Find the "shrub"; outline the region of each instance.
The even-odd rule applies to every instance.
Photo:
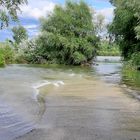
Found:
[[[36,39],[31,39],[33,40],[26,40],[22,41],[18,47],[18,51],[15,57],[16,64],[17,63],[42,63],[43,61],[41,58],[40,52],[38,47],[37,46]]]
[[[138,52],[133,54],[132,54],[128,62],[127,60],[125,63],[125,68],[128,69],[136,70],[140,70],[140,52]]]
[[[105,56],[120,56],[121,52],[120,54],[119,46],[114,43],[109,44],[109,42],[107,41],[102,41],[97,52],[98,55]]]
[[[140,52],[139,52],[132,54],[131,58],[130,62],[131,60],[132,65],[137,66],[135,67],[140,67]]]
[[[2,66],[6,64],[10,64],[14,62],[14,51],[8,43],[1,43],[0,46],[0,65]]]
[[[5,64],[4,56],[3,51],[2,47],[1,49],[0,47],[0,67],[4,66]]]

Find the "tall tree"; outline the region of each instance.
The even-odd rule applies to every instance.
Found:
[[[25,40],[29,37],[28,36],[26,29],[22,26],[16,26],[15,28],[14,26],[12,30],[13,34],[13,39],[14,39],[16,44],[19,44],[23,41],[21,40]]]
[[[27,4],[27,0],[0,0],[0,22],[1,30],[3,27],[7,27],[9,25],[9,21],[11,20],[16,21],[18,20],[18,16],[17,15],[20,10],[21,12],[20,7],[22,4]]]
[[[115,35],[116,40],[120,45],[122,51],[122,55],[126,58],[130,58],[132,54],[138,51],[140,51],[140,13],[140,1],[138,0],[111,0],[111,3],[116,7],[114,11],[115,16],[114,17],[113,21],[109,28],[109,31],[114,35]]]
[[[83,2],[75,2],[67,1],[65,6],[56,6],[53,13],[47,18],[41,20],[41,26],[42,34],[39,36],[38,43],[40,47],[40,53],[43,58],[49,61],[51,61],[57,63],[67,64],[80,65],[80,64],[89,62],[95,55],[96,48],[98,40],[98,39],[95,33],[95,27],[92,21],[92,14],[87,4]]]

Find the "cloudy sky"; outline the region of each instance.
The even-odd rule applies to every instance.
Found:
[[[66,0],[28,0],[28,5],[25,6],[21,6],[22,13],[19,14],[20,24],[22,24],[28,31],[29,36],[32,37],[36,35],[39,29],[39,18],[43,16],[45,17],[48,13],[52,12],[56,4],[59,4],[64,5],[65,1]],[[113,8],[111,4],[110,4],[108,0],[85,0],[85,2],[87,2],[89,6],[93,7],[96,11],[96,12],[104,15],[105,16],[105,20],[106,22],[110,22],[112,20],[113,14]],[[11,39],[12,39],[12,34],[10,30],[12,26],[16,25],[15,24],[11,24],[7,29],[1,30],[0,31],[0,41],[4,41],[6,38]]]

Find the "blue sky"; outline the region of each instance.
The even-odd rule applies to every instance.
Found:
[[[39,30],[39,18],[43,16],[45,16],[49,13],[53,11],[53,9],[57,3],[58,4],[64,5],[65,1],[66,0],[28,0],[28,5],[24,6],[25,5],[21,6],[22,12],[23,13],[19,13],[20,24],[22,24],[27,30],[30,37],[32,37],[36,36]],[[113,8],[111,4],[110,4],[108,0],[86,0],[84,1],[88,3],[88,5],[94,9],[95,9],[96,13],[101,14],[102,14],[105,16],[105,20],[107,23],[111,21],[113,16]],[[0,30],[0,41],[4,41],[6,39],[12,39],[12,35],[11,28],[14,26],[18,24],[18,23],[15,24],[11,23],[9,27],[6,29]]]

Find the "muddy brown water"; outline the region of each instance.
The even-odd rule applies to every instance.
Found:
[[[131,92],[135,91],[139,92],[139,79],[137,75],[134,79],[130,75],[122,72],[122,65],[118,59],[115,63],[106,62],[107,58],[101,58],[104,60],[98,59],[102,60],[91,68],[67,67],[58,66],[59,67],[19,65],[13,65],[0,69],[0,140],[15,140],[13,139],[22,140],[140,140],[140,101],[127,94],[126,86]]]

